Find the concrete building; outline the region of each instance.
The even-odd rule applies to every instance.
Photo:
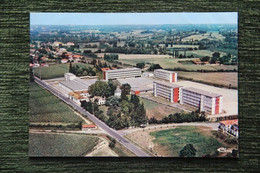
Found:
[[[123,69],[119,69],[111,70],[107,70],[103,71],[103,77],[105,80],[114,79],[120,79],[127,78],[140,77],[141,75],[141,69],[137,68],[127,68]]]
[[[205,111],[206,113],[213,114],[217,114],[222,113],[222,108],[223,96],[218,94],[213,93],[198,89],[190,87],[186,88],[181,88],[180,91],[180,103],[183,104],[187,104],[197,108],[201,110],[199,111]]]
[[[172,71],[169,71],[161,69],[155,69],[154,72],[154,76],[155,78],[162,79],[168,81],[172,83],[173,82],[177,82],[177,73]]]
[[[237,138],[238,138],[239,132],[238,123],[238,119],[233,119],[235,120],[230,120],[220,121],[219,127],[217,127],[225,133],[230,134],[236,137]]]
[[[87,91],[89,86],[93,84],[98,80],[96,79],[81,79],[75,76],[74,74],[70,73],[65,73],[65,81],[61,81],[58,85],[65,89],[69,92],[85,91],[85,90]]]
[[[81,101],[85,101],[84,100],[88,102],[89,100],[89,96],[90,96],[88,92],[89,91],[79,91],[75,92],[71,92],[68,94],[70,99],[75,102],[79,105],[81,105]]]
[[[153,85],[153,92],[155,97],[158,96],[165,98],[171,102],[173,103],[177,103],[179,100],[179,90],[181,86],[165,82],[154,82]]]

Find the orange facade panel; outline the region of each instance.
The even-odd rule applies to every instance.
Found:
[[[219,97],[216,98],[215,110],[215,114],[219,114]]]
[[[179,98],[179,88],[174,88],[173,99],[174,103],[177,103]]]
[[[172,76],[172,82],[176,82],[175,79],[175,73],[173,73]]]

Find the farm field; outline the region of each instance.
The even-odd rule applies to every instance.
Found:
[[[100,137],[90,135],[80,134],[57,134],[51,133],[53,134],[39,133],[29,133],[29,156],[32,157],[42,157],[44,156],[48,157],[49,156],[53,157],[72,156],[84,156],[88,153],[91,152],[94,147],[98,144],[99,138]]]
[[[159,155],[172,157],[178,157],[179,153],[180,150],[187,144],[193,144],[193,145],[197,151],[196,153],[196,157],[201,157],[208,154],[214,154],[217,150],[218,148],[223,147],[227,147],[223,144],[222,144],[216,139],[213,136],[210,129],[205,127],[184,126],[182,127],[177,127],[174,129],[166,130],[151,132],[150,135],[154,137],[153,143],[155,144],[154,149]]]
[[[195,71],[203,69],[204,70],[217,70],[221,69],[226,70],[230,70],[237,69],[237,66],[235,65],[204,65],[186,64],[178,63],[178,61],[180,61],[193,60],[190,58],[181,59],[171,58],[145,58],[141,59],[123,59],[118,61],[121,62],[125,64],[129,64],[134,66],[138,63],[143,63],[141,62],[147,63],[160,64],[162,68],[166,69],[181,68],[186,70]]]
[[[48,67],[38,67],[33,69],[34,75],[42,79],[49,79],[61,77],[64,77],[64,73],[70,72],[69,71],[69,63],[67,64],[60,64],[52,65]],[[83,66],[89,67],[92,65],[80,63],[73,63],[73,65],[79,65],[81,67],[85,67]]]
[[[217,32],[212,32],[211,36],[210,37],[210,33],[200,34],[192,35],[188,37],[183,38],[182,41],[186,41],[195,40],[193,41],[197,40],[199,41],[203,39],[216,40],[224,40],[225,37]]]
[[[192,55],[196,58],[199,58],[207,56],[212,57],[212,55],[214,52],[215,51],[207,50],[193,50],[191,51],[186,51],[186,56],[188,56]],[[220,54],[220,56],[223,56],[227,54],[223,52],[219,52]],[[179,55],[180,54],[184,55],[184,51],[179,51]]]
[[[153,117],[157,119],[158,120],[160,120],[166,116],[170,115],[168,114],[173,114],[179,112],[183,112],[182,110],[178,109],[168,108],[170,107],[165,108],[165,106],[148,100],[141,98],[140,97],[140,101],[143,102],[146,110],[146,114],[149,119]]]
[[[195,80],[198,80],[210,83],[216,84],[223,85],[226,87],[227,87],[231,84],[232,87],[238,87],[238,73],[236,72],[219,72],[209,73],[191,72],[183,72],[182,71],[178,72],[178,74],[179,77],[191,78]]]
[[[29,109],[30,107],[29,118],[30,122],[46,122],[55,123],[59,122],[64,123],[78,123],[84,120],[80,118],[80,117],[76,115],[76,113],[71,110],[68,106],[59,99],[49,92],[45,90],[35,83],[30,83],[30,90]]]

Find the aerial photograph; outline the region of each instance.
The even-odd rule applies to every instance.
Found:
[[[29,157],[200,157],[213,158],[218,157],[239,158],[238,137],[239,139],[238,109],[238,14],[233,12],[188,13],[30,13],[30,52],[29,115]]]

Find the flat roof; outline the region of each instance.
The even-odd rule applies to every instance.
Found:
[[[203,90],[198,89],[191,87],[186,87],[188,88],[183,88],[181,89],[186,90],[197,93],[211,97],[215,97],[222,96],[222,95],[210,92]]]
[[[156,69],[153,71],[158,71],[170,73],[178,73],[176,72],[162,69]]]
[[[106,72],[112,72],[110,71],[115,72],[128,71],[134,70],[138,70],[142,71],[140,70],[142,69],[138,68],[132,67],[134,68],[130,68],[118,69],[110,70],[106,70]]]
[[[98,79],[90,79],[86,80],[78,78],[76,78],[76,79],[68,81],[61,81],[60,83],[74,91],[87,90],[90,85],[94,84],[97,80]]]
[[[156,83],[160,85],[160,84],[163,85],[168,86],[174,88],[178,88],[182,87],[182,86],[174,84],[169,82],[161,81],[154,81],[154,83]]]

